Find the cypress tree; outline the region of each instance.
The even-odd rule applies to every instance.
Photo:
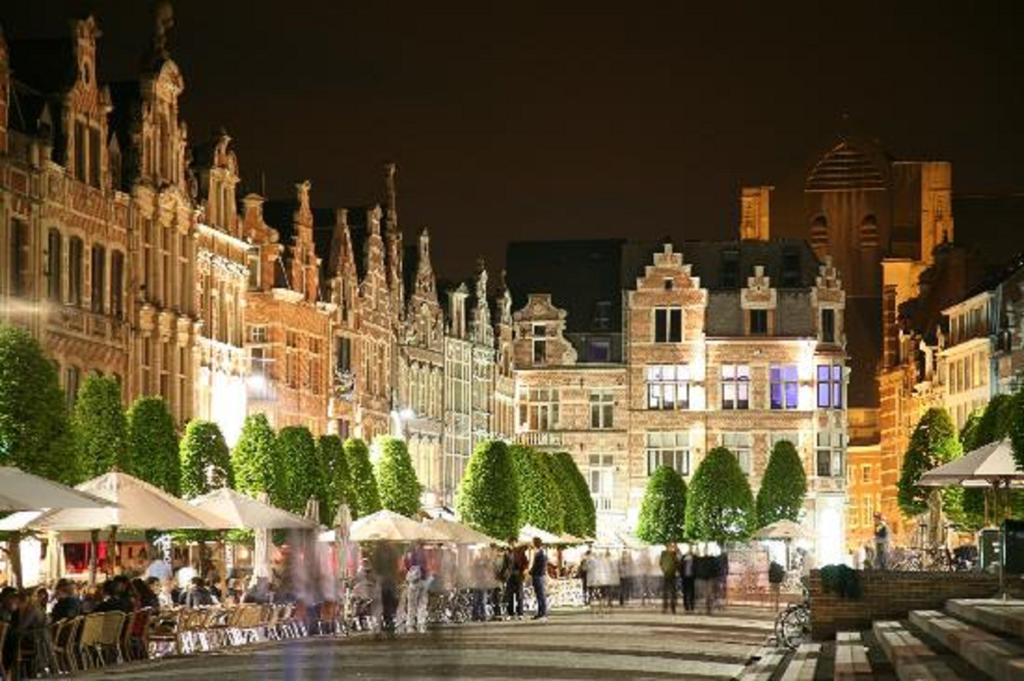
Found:
[[[518,486],[515,476],[515,470],[507,446],[501,440],[488,440],[478,444],[468,464],[459,488],[457,508],[463,522],[494,538],[505,538],[517,535],[520,528]]]
[[[905,454],[900,477],[897,484],[898,502],[901,511],[908,516],[916,516],[928,510],[928,499],[932,492],[930,489],[918,487],[917,482],[924,473],[961,455],[962,451],[957,432],[947,412],[943,408],[934,407],[926,411],[916,426]],[[950,507],[958,504],[949,503],[956,494],[956,490],[944,496],[947,500],[943,504],[948,512],[956,513],[958,509]]]
[[[218,425],[213,422],[196,419],[188,423],[180,445],[180,459],[181,469],[180,486],[182,495],[186,498],[194,498],[220,488],[233,486],[233,475],[230,452]]]
[[[261,493],[266,493],[272,504],[280,505],[286,502],[285,496],[286,492],[280,458],[277,448],[277,438],[265,414],[259,413],[249,415],[245,418],[240,436],[231,454],[231,458],[235,481],[235,488],[239,491],[255,498]]]
[[[299,514],[303,514],[310,497],[315,497],[319,502],[321,514],[328,507],[326,473],[319,458],[316,444],[310,431],[301,425],[282,428],[278,435],[277,444],[283,474],[284,490],[282,500],[286,509]]]
[[[351,514],[353,503],[353,495],[351,479],[345,454],[344,445],[339,436],[332,434],[327,434],[320,437],[318,441],[318,453],[321,464],[326,469],[329,503],[329,517],[323,518],[327,522],[333,521],[336,512],[341,503],[348,503]]]
[[[509,453],[515,470],[520,504],[520,522],[524,525],[528,524],[558,534],[564,531],[564,520],[565,512],[561,488],[548,460],[549,455],[525,446],[514,445],[509,447]]]

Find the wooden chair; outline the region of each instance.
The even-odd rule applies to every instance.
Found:
[[[84,618],[79,616],[60,621],[52,625],[53,652],[58,666],[58,671],[62,674],[70,674],[80,670],[76,652],[78,644],[78,638]]]
[[[157,648],[163,644],[169,644],[175,654],[182,654],[180,637],[181,623],[187,612],[184,608],[167,611],[162,611],[151,617],[146,635],[147,657],[157,657]]]
[[[97,645],[99,655],[105,666],[108,655],[116,663],[123,663],[124,659],[121,652],[121,642],[127,616],[124,612],[115,611],[102,612],[103,617],[101,625],[100,635]]]

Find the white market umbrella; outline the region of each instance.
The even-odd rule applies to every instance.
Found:
[[[525,525],[520,530],[518,537],[518,541],[530,543],[535,538],[539,538],[545,544],[557,545],[563,542],[562,538],[558,535],[536,527],[531,525]]]
[[[447,536],[450,543],[465,545],[496,544],[500,542],[491,537],[465,524],[439,517],[423,522],[423,525]]]
[[[77,508],[102,508],[110,503],[91,494],[74,489],[48,479],[25,472],[16,467],[0,467],[0,511],[6,512],[15,511],[51,510]]]
[[[40,512],[16,513],[0,521],[0,530],[28,529],[59,531],[95,530],[112,527],[136,529],[216,529],[219,519],[146,482],[122,472],[114,471],[80,484],[75,488],[110,502],[107,507],[73,508]]]
[[[223,488],[190,500],[189,503],[217,520],[217,529],[312,529],[316,527],[315,521],[289,512],[227,488]]]
[[[423,524],[394,512],[386,509],[358,519],[351,524],[350,539],[357,542],[391,541],[402,542],[422,541],[431,542],[444,542],[449,541],[444,534]]]
[[[1013,455],[1012,443],[1008,437],[998,441],[984,445],[956,459],[923,474],[917,483],[918,486],[931,487],[940,487],[956,485],[967,487],[976,487],[1021,486],[1024,482],[1024,470],[1019,469]]]
[[[802,524],[786,519],[782,519],[770,524],[759,530],[755,533],[755,538],[761,540],[795,540],[809,537],[810,535],[806,528]]]

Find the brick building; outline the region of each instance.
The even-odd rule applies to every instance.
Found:
[[[526,269],[519,284],[520,254],[532,251],[528,244],[510,247],[511,288],[526,301],[514,316],[514,359],[516,366],[517,440],[544,449],[569,451],[588,478],[599,513],[600,532],[634,527],[647,478],[660,465],[672,466],[688,479],[709,449],[722,444],[735,452],[756,491],[774,441],[785,439],[795,442],[810,480],[807,521],[823,559],[837,560],[842,552],[845,493],[846,406],[845,291],[834,266],[820,262],[801,241],[741,242],[671,244],[658,245],[619,241],[547,243],[548,257],[588,261],[591,251],[601,260],[616,264],[621,312],[597,304],[615,296],[606,279],[595,283],[566,277],[558,288],[545,292],[530,290],[532,272]],[[577,344],[590,350],[611,315],[622,319],[621,341],[609,345],[621,349],[621,360],[608,362],[601,346],[593,354],[604,361],[581,361],[577,347],[565,336],[574,310],[557,306],[562,293],[583,314],[599,310],[590,323],[598,329],[577,331]]]

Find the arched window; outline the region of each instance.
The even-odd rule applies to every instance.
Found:
[[[878,246],[879,242],[879,234],[877,220],[873,214],[869,214],[863,219],[859,228],[859,243],[862,248],[866,248]]]

